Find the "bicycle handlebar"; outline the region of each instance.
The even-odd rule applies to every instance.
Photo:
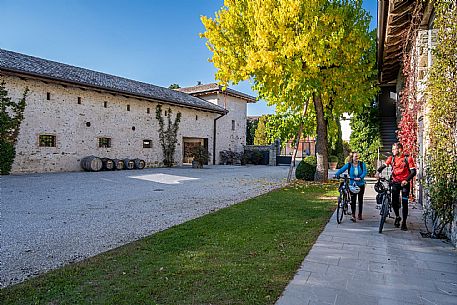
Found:
[[[348,175],[347,174],[343,174],[343,177],[335,175],[333,178],[340,179],[344,179],[348,178]]]

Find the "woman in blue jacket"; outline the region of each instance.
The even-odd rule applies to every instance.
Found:
[[[365,189],[365,182],[364,178],[367,174],[366,166],[363,161],[359,161],[359,156],[358,152],[352,152],[350,156],[350,160],[341,168],[334,174],[338,179],[340,175],[346,171],[348,171],[350,179],[351,204],[352,216],[351,220],[356,223],[355,213],[357,196],[358,198],[358,219],[362,220],[363,201],[363,197]]]

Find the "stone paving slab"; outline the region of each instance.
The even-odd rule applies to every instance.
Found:
[[[370,183],[366,188],[364,208],[364,220],[352,223],[348,217],[344,219],[342,224],[338,225],[334,214],[305,259],[297,273],[275,305],[319,305],[323,304],[342,305],[398,305],[457,305],[457,249],[445,241],[422,238],[419,232],[423,230],[421,209],[415,205],[410,206],[410,215],[407,222],[409,230],[405,232],[393,226],[393,219],[387,219],[382,235],[378,233],[379,212],[376,208],[374,186]]]

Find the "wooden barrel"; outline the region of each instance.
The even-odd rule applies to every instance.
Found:
[[[117,159],[113,159],[113,160],[115,167],[116,170],[123,170],[125,165],[123,160]]]
[[[115,165],[112,159],[107,158],[103,158],[101,159],[102,161],[102,166],[103,164],[102,169],[105,170],[113,170],[115,169]]]
[[[125,169],[129,169],[130,170],[135,168],[135,163],[133,159],[124,159],[124,161]]]
[[[146,164],[144,160],[137,158],[135,159],[134,160],[135,168],[138,169],[143,169],[145,168],[145,164]]]
[[[99,171],[102,169],[103,163],[102,165],[102,161],[100,158],[93,156],[89,156],[82,158],[80,164],[83,169],[87,171],[95,171],[93,172]]]

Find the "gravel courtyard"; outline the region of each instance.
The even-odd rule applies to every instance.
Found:
[[[0,263],[0,287],[8,286],[51,269],[92,256],[159,231],[269,191],[284,184],[288,169],[287,166],[272,167],[268,166],[209,166],[199,170],[187,167],[92,173],[84,172],[22,175],[0,177]]]

